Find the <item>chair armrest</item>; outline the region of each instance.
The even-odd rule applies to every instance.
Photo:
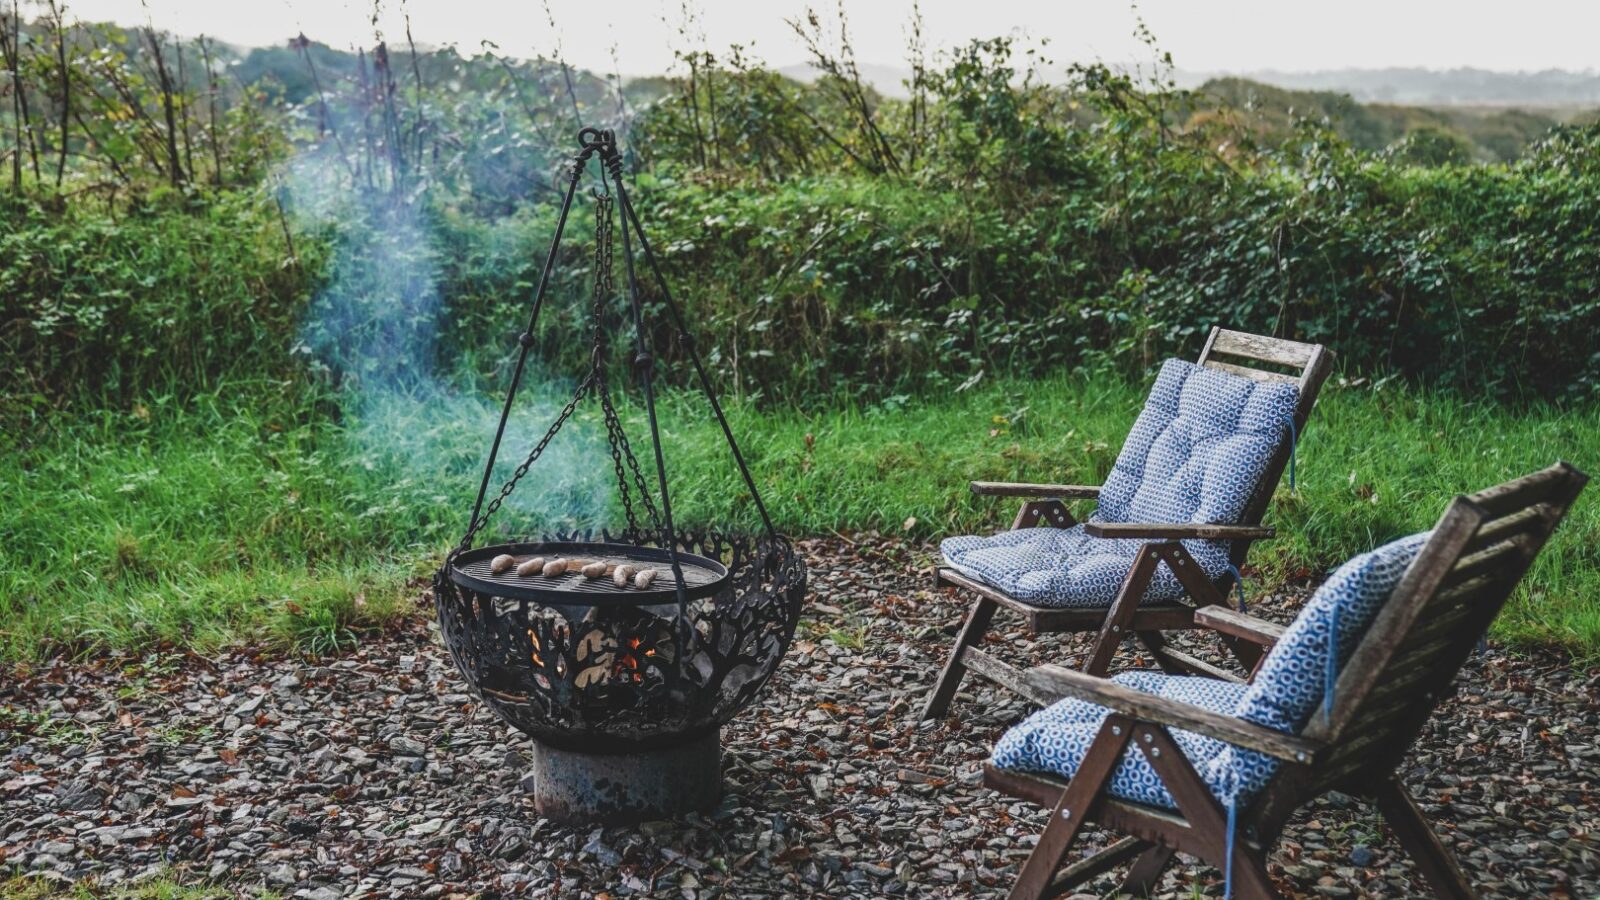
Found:
[[[1283,626],[1225,607],[1212,605],[1199,607],[1194,614],[1195,624],[1226,634],[1243,639],[1264,647],[1270,647],[1280,639],[1285,630]]]
[[[1098,497],[1101,489],[1097,486],[972,481],[969,486],[974,495],[1043,498],[1094,499]]]
[[[1141,721],[1179,728],[1283,760],[1305,764],[1312,763],[1324,744],[1267,728],[1235,717],[1214,712],[1197,706],[1142,692],[1111,681],[1055,665],[1043,665],[1024,673],[1024,680],[1039,693],[1053,697],[1072,697],[1099,705]]]
[[[1264,539],[1273,537],[1275,533],[1272,528],[1264,526],[1253,526],[1175,523],[1168,524],[1124,523],[1089,522],[1084,525],[1084,532],[1090,536],[1103,538],[1150,539]]]

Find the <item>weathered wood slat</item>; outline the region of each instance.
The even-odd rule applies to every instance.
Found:
[[[976,495],[1032,498],[1098,498],[1101,488],[1097,486],[1044,483],[1026,483],[971,481],[970,486],[971,492]]]
[[[1390,677],[1403,678],[1414,669],[1425,669],[1437,666],[1440,652],[1452,645],[1475,645],[1480,635],[1479,629],[1462,626],[1425,640],[1419,640],[1413,637],[1399,648],[1388,664],[1387,670]],[[1468,617],[1465,622],[1472,622],[1474,617]]]
[[[938,567],[935,571],[935,586],[951,586],[960,587],[993,601],[1013,611],[1020,613],[1031,622],[1032,617],[1040,608],[1011,597],[1002,591],[950,567]],[[1073,610],[1069,612],[1082,614],[1088,628],[1096,627],[1104,618],[1104,612],[1099,610]]]
[[[1419,704],[1425,704],[1430,708],[1422,714],[1427,715],[1434,704],[1430,696],[1408,692],[1403,695],[1391,696],[1379,701],[1372,701],[1365,705],[1361,713],[1347,725],[1345,734],[1351,737],[1373,731],[1382,731],[1395,716],[1402,716],[1408,709]],[[1330,750],[1327,756],[1331,757],[1338,751]]]
[[[1312,770],[1313,792],[1329,789],[1339,789],[1358,794],[1363,793],[1361,786],[1374,784],[1392,773],[1425,725],[1437,704],[1437,700],[1422,700],[1415,706],[1393,711],[1380,722],[1375,721],[1357,736],[1351,737],[1326,753],[1324,761]]]
[[[1433,530],[1430,538],[1409,567],[1345,665],[1336,684],[1334,709],[1331,716],[1315,715],[1304,733],[1310,738],[1327,740],[1337,735],[1342,724],[1366,695],[1381,683],[1385,689],[1394,682],[1385,670],[1385,664],[1416,621],[1424,604],[1429,600],[1460,555],[1461,549],[1476,532],[1484,517],[1481,509],[1459,496],[1449,506]]]
[[[1237,718],[1139,691],[1120,684],[1054,665],[1046,665],[1027,670],[1024,678],[1042,693],[1057,698],[1070,696],[1101,705],[1139,720],[1177,727],[1285,760],[1306,762],[1314,758],[1322,747],[1320,743],[1269,729]]]
[[[1212,359],[1204,362],[1203,366],[1260,382],[1271,382],[1297,384],[1301,380],[1299,376],[1282,373],[1274,371],[1251,368],[1227,363]]]
[[[1487,522],[1466,546],[1467,553],[1473,553],[1505,540],[1525,534],[1538,535],[1553,525],[1556,516],[1548,506],[1540,503]]]
[[[1393,749],[1397,731],[1409,735],[1420,727],[1448,692],[1426,689],[1387,697],[1369,702],[1346,727],[1346,739],[1325,754],[1329,764],[1375,746],[1384,749]]]
[[[1418,641],[1426,641],[1450,633],[1463,626],[1463,621],[1473,615],[1476,610],[1471,601],[1467,600],[1454,605],[1442,607],[1437,611],[1430,610],[1426,618],[1413,628],[1412,639]]]
[[[1463,556],[1442,580],[1441,586],[1447,588],[1470,580],[1480,575],[1518,574],[1529,549],[1519,540],[1498,542],[1478,552]]]
[[[1223,606],[1212,605],[1197,609],[1194,614],[1194,621],[1196,625],[1264,645],[1274,644],[1280,639],[1285,627]]]
[[[1090,856],[1062,869],[1052,881],[1047,891],[1048,896],[1057,896],[1088,879],[1096,877],[1144,853],[1153,846],[1150,842],[1134,837],[1128,837],[1114,843]]]
[[[1432,674],[1427,668],[1403,673],[1398,677],[1387,678],[1378,686],[1369,691],[1366,702],[1379,702],[1391,696],[1408,692],[1427,680]]]
[[[1575,471],[1566,462],[1558,464],[1474,494],[1470,499],[1492,517],[1500,517],[1552,499]]]
[[[1316,345],[1250,333],[1223,329],[1218,331],[1210,346],[1211,352],[1299,368],[1303,368],[1311,359]]]
[[[1245,680],[1238,675],[1193,656],[1165,645],[1153,647],[1147,645],[1147,650],[1161,662],[1165,664],[1163,668],[1235,683],[1241,683]]]
[[[1325,752],[1323,760],[1312,770],[1314,780],[1319,784],[1326,785],[1345,780],[1354,772],[1381,778],[1389,772],[1380,765],[1388,757],[1392,758],[1396,751],[1403,751],[1434,707],[1431,700],[1392,713],[1383,721],[1374,723],[1357,734],[1344,739],[1336,746]]]
[[[1144,897],[1154,892],[1165,870],[1175,855],[1175,849],[1158,845],[1147,845],[1149,847],[1130,868],[1125,878],[1117,890],[1117,894],[1130,894],[1136,897]]]
[[[1029,773],[1002,769],[986,762],[983,766],[983,783],[986,787],[1040,806],[1054,808],[1067,784],[1065,779],[1039,773]]]
[[[1024,671],[1008,664],[972,646],[966,646],[961,651],[962,661],[968,670],[1018,695],[1026,698],[1042,706],[1048,706],[1060,699],[1059,695],[1043,689],[1038,685],[1026,679]]]

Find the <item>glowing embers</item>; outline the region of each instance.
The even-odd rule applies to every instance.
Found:
[[[521,613],[536,625],[525,629],[529,645],[527,656],[535,680],[544,691],[568,675],[570,658],[573,687],[584,690],[615,683],[639,685],[665,682],[669,676],[664,670],[678,660],[685,638],[675,633],[679,620],[676,604],[636,609],[614,607],[566,607],[565,612],[581,615],[575,626],[558,607],[531,607]],[[700,642],[710,637],[714,630],[710,622],[717,612],[713,599],[692,600],[687,621]],[[710,663],[704,658],[696,661],[696,669],[703,672]],[[496,600],[497,606],[507,601]]]

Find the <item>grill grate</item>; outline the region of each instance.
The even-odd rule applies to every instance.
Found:
[[[471,550],[457,557],[450,571],[451,580],[464,587],[500,597],[558,603],[582,602],[587,605],[675,603],[677,596],[671,556],[666,550],[623,544],[591,542],[541,542],[489,546]],[[576,558],[613,565],[628,564],[657,569],[657,577],[648,588],[618,587],[609,576],[589,580],[572,573],[547,578],[541,575],[519,576],[512,570],[499,575],[489,571],[492,558],[506,553],[523,560],[534,556]],[[725,564],[711,558],[680,552],[677,557],[684,579],[686,600],[715,595],[728,580],[729,572]]]

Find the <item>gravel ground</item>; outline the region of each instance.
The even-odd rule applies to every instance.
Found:
[[[537,819],[519,786],[528,742],[475,706],[423,618],[343,656],[319,659],[167,654],[40,667],[0,682],[0,867],[63,884],[111,885],[160,874],[249,893],[264,887],[286,896],[522,896],[551,897],[1004,896],[1042,825],[1043,811],[984,790],[975,779],[992,740],[1029,707],[981,684],[969,684],[952,711],[962,719],[914,726],[909,719],[940,664],[964,603],[926,586],[930,549],[869,535],[802,543],[811,560],[814,597],[794,648],[760,702],[725,731],[725,801],[710,813],[628,829],[566,829]],[[1597,792],[1600,669],[1575,669],[1557,655],[1510,656],[1495,649],[1474,661],[1404,767],[1405,779],[1486,896],[1590,897],[1600,893],[1600,799]],[[1362,805],[1334,796],[1298,814],[1273,858],[1273,875],[1291,896],[1398,896],[1424,892],[1412,865]],[[1216,871],[1184,864],[1167,874],[1160,896],[1220,895]],[[1086,650],[1079,639],[1024,642],[1017,633],[1008,654],[1060,660]],[[1304,588],[1252,603],[1252,611],[1283,622],[1304,598]]]

